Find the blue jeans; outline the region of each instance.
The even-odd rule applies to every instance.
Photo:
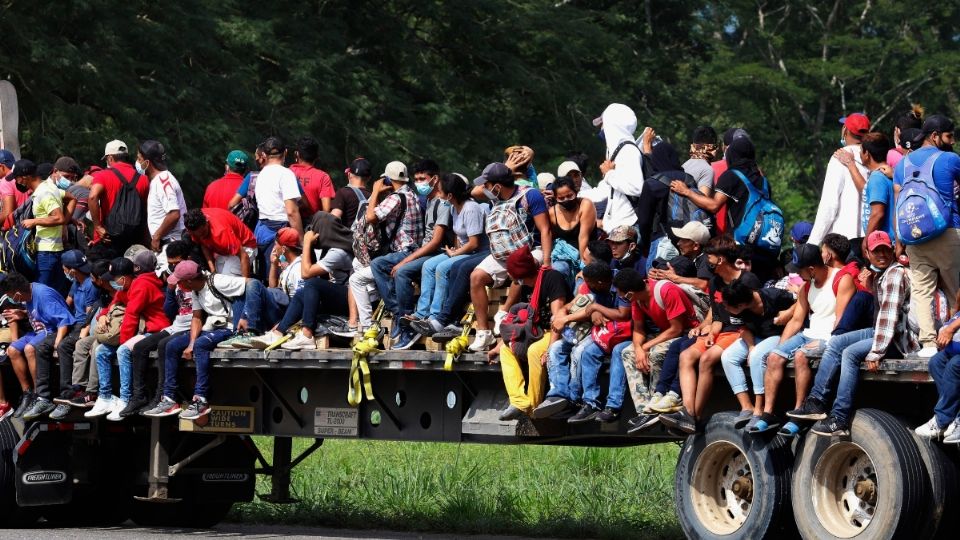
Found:
[[[193,395],[206,399],[209,389],[209,360],[211,352],[216,348],[217,344],[227,339],[233,334],[232,330],[225,328],[201,332],[193,346],[193,356],[196,366],[196,383]],[[190,332],[174,336],[167,344],[164,361],[165,365],[165,377],[163,395],[172,399],[176,399],[178,366],[181,362],[183,353],[190,343]]]
[[[695,343],[697,339],[685,337],[673,341],[670,346],[665,356],[659,377],[655,388],[655,392],[665,395],[667,392],[672,391],[679,395],[681,393],[679,375],[679,358],[681,353]]]
[[[450,272],[457,262],[471,256],[466,254],[450,257],[443,253],[429,258],[423,264],[421,272],[421,284],[420,297],[416,307],[415,315],[422,319],[432,316],[434,319],[439,314],[447,298],[447,294],[450,281]]]
[[[749,369],[755,395],[764,395],[764,375],[766,367],[766,357],[779,343],[780,336],[772,336],[755,343],[753,350],[749,351],[746,342],[742,339],[738,340],[724,351],[721,356],[722,368],[734,394],[744,393],[748,391],[747,381],[742,366],[749,356]]]
[[[421,268],[430,256],[421,257],[404,264],[397,272],[395,277],[391,277],[391,272],[394,266],[408,256],[410,252],[394,252],[374,259],[371,263],[371,269],[379,293],[384,302],[385,309],[396,317],[411,314],[414,308],[414,296],[413,281],[419,281]]]
[[[276,221],[263,219],[258,221],[254,231],[259,253],[263,259],[257,272],[257,276],[262,279],[265,279],[265,274],[269,271],[270,265],[270,258],[275,241],[277,231],[284,227],[288,227],[289,223],[285,221]]]
[[[856,330],[873,327],[874,317],[874,297],[872,294],[858,290],[853,295],[847,305],[832,335],[841,335]]]
[[[112,376],[112,366],[111,357],[117,352],[117,347],[103,344],[97,346],[95,358],[97,368],[99,385],[99,391],[98,396],[105,399],[113,397]]]
[[[608,355],[591,339],[586,339],[575,348],[581,349],[578,369],[583,390],[583,402],[600,409],[600,393],[599,376],[603,359]],[[619,381],[611,375],[610,388],[614,390],[614,395],[610,396],[607,403],[608,407],[619,410],[622,406],[623,396],[626,389],[626,379],[625,372],[620,361],[620,368]],[[588,341],[587,346],[580,347]]]
[[[772,349],[770,353],[775,354],[789,361],[794,360],[794,354],[802,348],[808,357],[821,357],[829,343],[829,340],[816,340],[806,337],[801,330],[786,341]],[[817,346],[807,346],[814,341],[820,342]]]
[[[61,295],[65,295],[67,289],[66,284],[66,279],[61,262],[62,251],[38,251],[36,254],[36,261],[38,273],[38,282],[48,286],[58,291]]]
[[[853,398],[859,378],[860,365],[872,348],[874,329],[870,328],[846,333],[832,338],[824,353],[809,396],[825,402],[831,387],[839,375],[836,398],[831,413],[836,419],[848,424],[853,402]]]
[[[271,328],[280,319],[284,312],[283,307],[278,304],[272,294],[264,284],[258,280],[254,279],[247,281],[241,318],[246,319],[248,327],[251,331],[263,332]]]
[[[946,427],[957,418],[960,411],[960,355],[950,355],[944,351],[940,351],[930,359],[928,367],[931,376],[938,390],[939,397],[934,409],[936,418],[939,426]]]
[[[570,393],[571,370],[570,367],[570,356],[573,348],[572,344],[563,339],[553,342],[548,351],[548,362],[547,366],[549,385],[549,389],[546,397],[558,397],[570,400],[574,400]]]
[[[612,350],[610,368],[610,378],[606,403],[606,407],[616,410],[620,410],[626,393],[627,383],[627,378],[622,356],[625,349],[632,345],[632,341],[628,340],[617,345]]]
[[[120,385],[119,396],[122,401],[129,402],[132,397],[132,350],[124,345],[120,345],[116,351],[118,360],[120,379]],[[144,337],[149,336],[151,333],[143,333]]]
[[[327,278],[318,276],[304,281],[302,287],[293,297],[277,327],[278,331],[285,332],[298,321],[302,321],[303,325],[312,330],[316,328],[317,324],[318,314],[348,315],[347,300],[348,285],[331,283]]]
[[[448,298],[443,302],[443,306],[435,319],[443,325],[447,325],[456,322],[462,314],[466,305],[469,301],[470,276],[474,268],[489,255],[489,250],[485,249],[466,258],[456,261],[451,268],[449,273]]]

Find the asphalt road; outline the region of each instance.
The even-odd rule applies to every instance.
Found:
[[[31,529],[18,529],[0,530],[0,539],[34,540],[99,540],[104,539],[145,540],[186,539],[207,537],[216,538],[237,538],[247,540],[289,538],[319,538],[332,540],[349,539],[372,539],[407,540],[415,539],[436,540],[459,538],[474,540],[521,540],[521,537],[496,536],[477,536],[409,533],[403,532],[351,530],[275,525],[253,525],[229,523],[219,525],[213,529],[171,529],[138,527],[134,525],[104,528],[46,528],[41,526]]]

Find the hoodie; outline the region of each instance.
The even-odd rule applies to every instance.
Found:
[[[125,291],[125,298],[126,310],[120,330],[120,344],[124,343],[139,333],[139,323],[141,319],[145,321],[144,333],[154,333],[163,330],[171,324],[163,309],[165,295],[162,281],[152,272],[146,272],[135,277],[129,290]]]
[[[850,170],[836,158],[831,157],[826,170],[821,197],[814,223],[808,242],[819,246],[826,234],[837,233],[851,239],[859,236],[860,228],[859,218],[861,214],[860,195],[851,177]],[[865,180],[870,174],[860,161],[860,145],[849,145],[843,149],[853,154],[858,169]]]
[[[607,172],[603,179],[610,189],[610,195],[603,219],[603,229],[608,233],[617,227],[623,225],[633,226],[638,220],[629,197],[638,197],[641,193],[644,179],[641,163],[642,155],[636,144],[627,144],[621,148],[614,161],[616,167]],[[637,126],[636,114],[626,105],[614,103],[608,106],[602,114],[602,125],[606,147],[606,158],[610,159],[622,141],[635,142],[634,136]]]

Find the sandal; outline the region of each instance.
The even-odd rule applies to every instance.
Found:
[[[755,435],[766,433],[770,431],[777,430],[780,426],[780,420],[774,415],[770,413],[763,413],[758,419],[753,428],[748,432]]]
[[[796,437],[800,432],[800,428],[797,424],[792,421],[788,421],[779,429],[778,434],[784,437],[791,438]]]

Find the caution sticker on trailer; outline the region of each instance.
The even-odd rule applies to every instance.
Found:
[[[338,437],[357,437],[359,433],[358,425],[359,417],[359,410],[352,408],[331,408],[319,407],[315,409],[314,426],[314,433],[319,436]]]
[[[183,419],[179,420],[179,431],[224,433],[254,433],[254,407],[246,407],[214,406],[208,415],[203,416],[195,421]]]

